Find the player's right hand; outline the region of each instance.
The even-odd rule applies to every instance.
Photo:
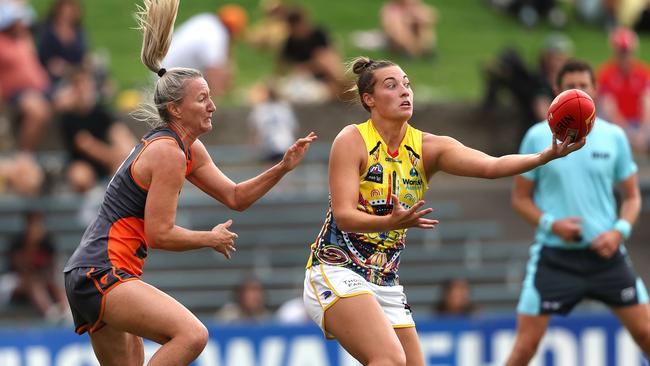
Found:
[[[580,141],[572,142],[568,139],[562,142],[558,143],[557,135],[553,135],[551,146],[542,152],[542,157],[543,161],[548,162],[552,160],[566,156],[571,153],[582,148],[586,143],[586,137],[582,138]]]
[[[393,208],[389,216],[392,223],[391,227],[395,229],[403,229],[413,227],[426,228],[433,229],[439,222],[438,220],[425,218],[424,216],[432,212],[433,208],[428,208],[418,211],[418,209],[422,208],[425,203],[422,199],[416,203],[409,209],[405,209],[400,205],[398,196],[392,194]]]
[[[211,230],[214,234],[213,240],[210,244],[213,249],[223,254],[226,258],[230,259],[232,255],[236,250],[235,245],[235,240],[239,236],[235,233],[230,231],[229,229],[232,224],[232,218],[225,222],[226,223],[219,224]]]
[[[566,217],[566,218],[554,221],[552,227],[552,232],[566,242],[570,242],[568,243],[579,241],[575,239],[582,237],[582,230],[581,223],[582,219],[579,217]]]

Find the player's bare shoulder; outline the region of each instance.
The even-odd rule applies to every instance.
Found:
[[[446,151],[455,146],[463,145],[459,141],[449,136],[437,135],[431,133],[423,132],[422,141],[422,145],[423,163],[427,172],[431,177],[438,169],[438,162],[441,155]]]
[[[350,124],[346,126],[337,134],[337,135],[334,140],[335,142],[339,140],[345,140],[345,142],[353,142],[356,136],[361,142],[362,138],[360,133],[357,128],[355,124]]]
[[[169,138],[161,138],[153,141],[147,146],[138,160],[138,165],[152,169],[161,170],[177,170],[184,171],[186,163],[186,157],[184,152],[180,148],[177,142]]]
[[[460,142],[452,137],[440,135],[436,135],[431,133],[423,132],[422,140],[423,150],[423,154],[432,154],[436,155],[446,149],[455,145],[460,144]]]
[[[359,167],[360,172],[364,168],[367,160],[367,152],[364,140],[360,132],[354,123],[343,128],[336,137],[333,142],[330,154],[330,165],[335,164],[352,164]]]
[[[331,149],[343,149],[349,153],[353,152],[362,154],[365,150],[365,144],[362,136],[355,124],[350,124],[342,129],[335,138]]]

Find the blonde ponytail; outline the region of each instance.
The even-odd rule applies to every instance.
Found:
[[[203,77],[198,70],[187,68],[174,68],[167,70],[161,68],[161,63],[170,46],[174,25],[180,0],[144,0],[144,6],[139,6],[136,15],[136,19],[143,34],[143,42],[141,54],[141,60],[146,67],[160,76],[156,83],[155,89],[152,96],[153,101],[145,101],[138,109],[130,114],[137,120],[146,122],[153,128],[164,126],[172,120],[167,108],[168,103],[179,103],[185,95],[185,86],[188,80]]]
[[[167,52],[171,42],[174,24],[176,18],[180,0],[144,0],[144,6],[138,6],[136,17],[139,28],[143,33],[143,40],[141,54],[141,59],[143,63],[147,68],[155,73],[159,72],[161,68],[161,63]]]

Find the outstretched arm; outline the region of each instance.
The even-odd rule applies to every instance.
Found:
[[[279,182],[282,177],[297,166],[303,159],[310,145],[318,137],[312,132],[305,137],[299,139],[289,148],[280,162],[256,177],[237,184],[231,180],[215,165],[203,144],[198,139],[192,146],[193,161],[194,167],[187,179],[203,191],[232,209],[242,211],[249,207]]]
[[[569,143],[567,140],[559,145],[554,137],[551,146],[539,153],[533,154],[514,154],[498,157],[494,157],[477,150],[467,147],[451,137],[439,136],[427,134],[423,137],[424,162],[426,171],[432,173],[440,170],[454,175],[494,179],[519,174],[544,164],[552,160],[566,155],[584,146],[585,140],[575,143]]]
[[[357,209],[359,198],[359,173],[364,169],[367,162],[365,144],[361,136],[354,126],[348,126],[338,135],[333,144],[329,162],[329,181],[333,212],[339,229],[348,232],[380,232],[411,227],[432,228],[439,221],[425,218],[424,216],[433,210],[429,208],[418,211],[424,205],[424,201],[420,201],[408,210],[404,210],[397,202],[398,198],[393,196],[393,209],[390,215],[378,216],[363,212]]]

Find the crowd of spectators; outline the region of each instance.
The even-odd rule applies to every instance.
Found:
[[[35,152],[47,144],[59,146],[55,140],[61,137],[61,144],[66,156],[61,176],[69,178],[64,186],[75,192],[85,192],[110,175],[133,145],[135,141],[128,128],[116,122],[107,103],[110,96],[106,70],[99,66],[91,54],[82,20],[83,14],[80,3],[76,0],[53,0],[44,19],[39,22],[35,17],[35,13],[28,3],[16,0],[0,1],[0,111],[9,123],[13,138],[6,138],[2,145],[6,147],[1,160],[0,178],[3,191],[25,196],[37,197],[49,188],[44,186],[58,178],[50,176],[37,161]]]
[[[598,88],[597,111],[599,116],[616,124],[623,128],[637,157],[646,159],[650,145],[650,66],[638,57],[639,45],[638,34],[632,29],[620,26],[608,31],[608,43],[602,46],[607,46],[612,51],[609,59],[598,67],[596,84]],[[515,127],[520,140],[529,127],[546,118],[546,112],[555,95],[554,85],[557,73],[566,60],[573,56],[573,43],[565,34],[556,33],[547,37],[539,50],[538,67],[530,67],[518,49],[510,47],[503,50],[492,60],[486,62],[482,69],[485,85],[482,106],[485,111],[489,111],[503,103],[501,96],[505,92],[514,106],[519,112],[519,118]]]

